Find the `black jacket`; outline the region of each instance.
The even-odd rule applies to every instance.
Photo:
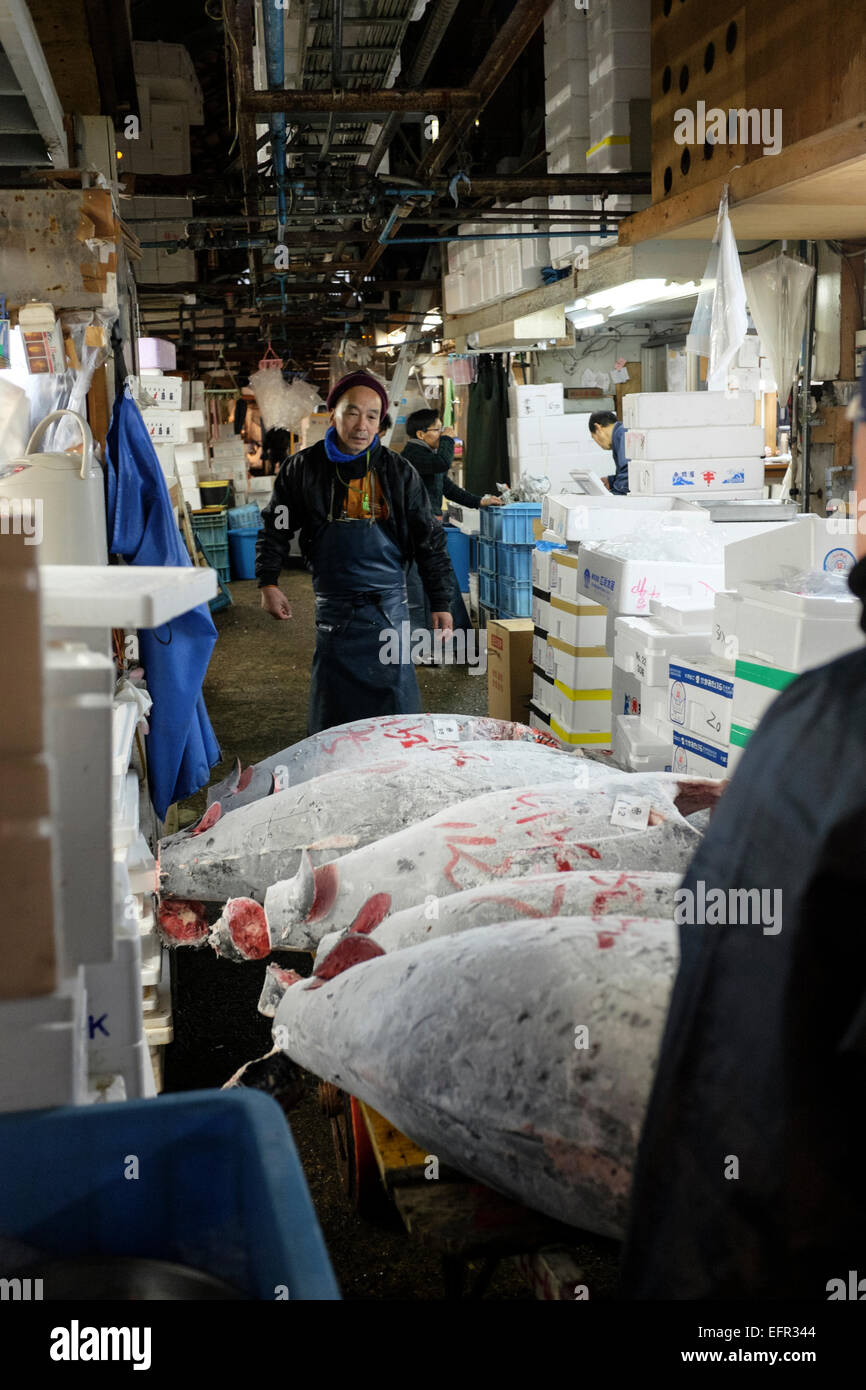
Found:
[[[463,506],[476,509],[480,507],[481,497],[459,487],[447,474],[452,465],[454,453],[454,440],[448,436],[441,436],[438,452],[434,451],[419,440],[409,440],[404,447],[402,455],[419,473],[425,485],[433,512],[438,515],[442,512],[442,495]]]
[[[684,880],[686,889],[763,889],[779,907],[780,931],[757,925],[681,925],[681,958],[638,1159],[621,1293],[627,1299],[804,1298],[827,1301],[827,1282],[859,1267],[866,1244],[862,1149],[862,1099],[866,1085],[866,934],[862,928],[866,888],[866,647],[801,675],[775,700],[751,738]],[[866,562],[860,561],[848,580],[858,598],[866,593]]]
[[[264,526],[258,537],[256,556],[256,576],[259,587],[278,583],[292,537],[297,530],[303,558],[310,560],[315,537],[328,520],[333,481],[335,514],[343,508],[346,490],[336,477],[335,467],[328,458],[322,441],[284,460],[277,475],[272,496],[262,514]],[[433,611],[447,611],[451,600],[452,575],[444,531],[433,517],[425,488],[414,468],[399,455],[381,445],[371,453],[371,464],[376,471],[390,514],[388,520],[379,522],[402,550],[404,562],[416,561]],[[343,477],[358,476],[366,465],[342,466]]]

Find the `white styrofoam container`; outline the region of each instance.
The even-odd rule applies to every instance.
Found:
[[[514,415],[507,420],[506,430],[509,453],[519,453],[528,448],[540,450],[543,445],[543,433],[544,417],[537,413],[529,413],[522,415]]]
[[[810,514],[785,524],[778,523],[757,541],[753,536],[725,547],[726,588],[741,589],[744,582],[760,583],[766,580],[776,580],[788,571],[799,572],[824,570],[834,573],[847,573],[855,562],[853,537],[839,531],[833,520]]]
[[[553,680],[548,678],[536,671],[533,675],[533,703],[548,715],[552,713],[552,704]]]
[[[606,635],[607,611],[600,605],[594,602],[588,602],[582,596],[578,603],[574,604],[561,599],[557,596],[552,596],[546,607],[547,629],[548,636],[556,638],[572,648],[597,647],[605,645]]]
[[[863,645],[864,638],[859,626],[861,607],[856,598],[825,599],[788,594],[745,583],[741,586],[740,601],[734,609],[735,631],[734,655],[749,651],[768,663],[797,673],[832,660]]]
[[[661,495],[720,494],[737,498],[758,498],[764,485],[764,462],[762,457],[714,459],[700,462],[660,460],[649,461],[629,460],[629,491],[636,495],[657,496]]]
[[[578,132],[576,122],[572,124],[563,121],[558,127],[556,140],[550,133],[547,137],[547,170],[549,174],[586,173],[586,150],[589,138],[587,134]],[[571,215],[569,219],[561,219],[551,224],[550,229],[576,233],[589,230],[584,214],[591,209],[588,199],[577,197],[570,200],[572,205],[566,209]],[[555,121],[558,117],[550,117],[549,121]],[[567,112],[568,108],[563,107],[562,111]]]
[[[532,576],[533,588],[545,591],[549,596],[550,590],[550,573],[552,562],[552,558],[556,551],[552,549],[543,549],[536,546],[532,555]]]
[[[542,499],[542,524],[565,542],[580,542],[603,539],[633,531],[675,512],[676,524],[703,526],[709,524],[709,515],[705,509],[690,504],[679,498],[650,499],[646,498],[616,497],[607,493],[598,496],[575,492],[549,493]]]
[[[139,364],[140,368],[157,368],[167,372],[173,372],[176,367],[176,348],[174,342],[151,337],[149,338],[138,338],[137,343]]]
[[[712,613],[712,623],[710,639],[710,653],[714,660],[733,668],[738,653],[739,641],[737,634],[738,623],[737,613],[742,600],[740,595],[731,591],[721,591],[716,594],[714,607]]]
[[[546,674],[573,691],[602,690],[610,691],[611,686],[613,661],[605,652],[603,646],[575,648],[556,638],[548,638],[545,651],[544,669]]]
[[[669,677],[668,668],[671,660],[693,657],[709,653],[709,632],[673,633],[651,618],[616,617],[615,625],[614,656],[616,664],[624,670],[634,672],[638,679],[651,686],[667,688]]]
[[[142,417],[154,444],[175,444],[181,440],[181,432],[179,424],[181,411],[159,409],[152,407],[142,411]]]
[[[749,653],[739,655],[735,668],[732,716],[732,724],[756,726],[767,710],[797,674],[761,661],[758,657]]]
[[[585,740],[580,736],[603,735],[605,743],[609,743],[612,725],[610,689],[598,688],[579,690],[566,686],[561,682],[555,679],[549,696],[551,703],[550,716],[558,725],[558,734],[576,735],[575,744]],[[595,742],[591,736],[587,741]]]
[[[670,427],[657,427],[650,429],[628,429],[626,433],[625,449],[628,460],[665,461],[690,460],[693,464],[713,459],[763,458],[764,432],[762,426],[746,425],[713,425]]]
[[[621,138],[614,142],[603,142],[588,149],[586,156],[586,171],[593,173],[623,172],[632,170],[634,163],[630,139]]]
[[[638,31],[610,32],[605,42],[593,46],[589,61],[591,81],[595,82],[615,68],[650,68],[650,39],[649,32]]]
[[[555,26],[547,27],[553,13],[553,7],[544,19],[545,31],[544,62],[546,83],[553,80],[565,61],[576,62],[582,60],[586,63],[588,52],[588,27],[586,14],[577,13],[572,3],[565,19]]]
[[[672,772],[722,780],[729,776],[728,768],[729,748],[706,739],[701,739],[676,727],[673,732],[673,753]]]
[[[148,374],[143,371],[140,377],[131,376],[126,379],[134,394],[141,394],[148,398],[152,408],[172,410],[182,409],[183,380],[179,377],[156,373]]]
[[[553,156],[556,149],[562,142],[578,137],[584,142],[582,151],[584,158],[589,129],[589,100],[571,95],[569,99],[556,105],[547,115],[545,121],[545,130],[548,159]]]
[[[650,605],[650,613],[652,618],[673,632],[683,632],[711,634],[714,620],[714,607],[686,601],[670,603],[653,600]]]
[[[627,66],[623,65],[610,66],[605,73],[597,73],[589,88],[593,111],[601,111],[616,102],[628,102],[634,99],[648,99],[651,95],[651,79],[649,49],[648,43],[642,61],[636,65]]]
[[[668,741],[661,737],[638,716],[615,715],[613,719],[612,736],[612,750],[614,759],[624,768],[634,771],[669,771],[672,763],[672,740]]]
[[[546,635],[549,631],[551,624],[550,604],[548,600],[533,593],[532,604],[532,617],[535,628]]]
[[[592,106],[590,118],[590,149],[609,137],[630,138],[632,115],[629,98],[606,103],[601,107]]]
[[[723,746],[729,742],[734,687],[731,672],[711,661],[689,660],[670,661],[669,674],[669,717],[673,726]]]
[[[73,975],[63,978],[55,992],[37,997],[0,1001],[0,1053],[4,1061],[0,1071],[0,1112],[39,1109],[84,1102],[86,1098],[86,1006],[82,972],[80,968]]]
[[[450,315],[460,314],[465,308],[465,289],[463,273],[458,268],[443,276],[444,304],[446,313]]]
[[[545,116],[549,117],[565,106],[569,105],[573,102],[586,102],[588,119],[589,75],[588,61],[585,56],[567,57],[545,76]]]
[[[109,1047],[133,1045],[143,1037],[143,1028],[141,1002],[141,939],[137,931],[115,938],[115,958],[109,962],[85,966],[85,974],[89,1020],[88,1047],[104,1051]]]
[[[618,613],[638,616],[648,614],[651,599],[708,598],[724,585],[724,567],[722,561],[694,563],[622,559],[605,553],[601,542],[591,541],[581,546],[582,569],[579,573],[579,593],[604,604]]]
[[[563,387],[561,383],[542,383],[534,385],[516,385],[509,388],[508,397],[510,416],[510,423],[529,417],[544,418],[550,416],[562,416],[564,412],[564,402]]]

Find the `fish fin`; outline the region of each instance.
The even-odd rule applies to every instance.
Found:
[[[235,762],[235,766],[229,774],[221,781],[210,786],[207,791],[207,802],[208,806],[217,801],[223,802],[228,797],[236,793],[241,774],[241,763],[239,757]]]
[[[200,834],[212,828],[222,816],[223,812],[223,807],[221,801],[215,801],[209,805],[205,813],[197,824],[189,830],[189,834],[195,836]]]
[[[295,924],[305,920],[312,909],[315,897],[315,873],[311,857],[306,849],[302,849],[299,867],[294,876],[270,886],[265,893],[265,912],[273,944],[277,946],[284,934]]]

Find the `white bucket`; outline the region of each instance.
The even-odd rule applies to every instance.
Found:
[[[60,410],[48,414],[33,431],[23,457],[11,460],[0,469],[0,532],[20,530],[38,544],[38,559],[43,564],[108,564],[103,472],[92,456],[92,436],[86,421],[74,411]],[[84,440],[82,456],[60,452],[32,453],[32,448],[49,423],[68,415],[78,422]]]

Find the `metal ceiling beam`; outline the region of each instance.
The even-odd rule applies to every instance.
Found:
[[[408,87],[417,87],[423,82],[461,0],[438,0],[433,8],[406,77]],[[399,115],[392,114],[382,129],[366,167],[372,172],[376,172],[399,126]]]
[[[243,94],[240,107],[242,113],[286,113],[290,118],[307,116],[315,113],[359,116],[365,120],[377,120],[392,112],[415,113],[421,115],[439,111],[474,112],[479,102],[479,93],[473,89],[439,88],[414,91],[381,88],[377,89],[340,89],[268,91],[246,90]]]
[[[642,194],[651,192],[651,177],[649,173],[631,172],[615,173],[578,173],[543,175],[532,177],[519,176],[471,177],[471,199],[493,197],[517,201],[538,196],[567,195],[587,195],[606,191],[611,193]],[[425,184],[443,194],[448,192],[448,180],[437,177]],[[391,187],[385,178],[386,187]]]

